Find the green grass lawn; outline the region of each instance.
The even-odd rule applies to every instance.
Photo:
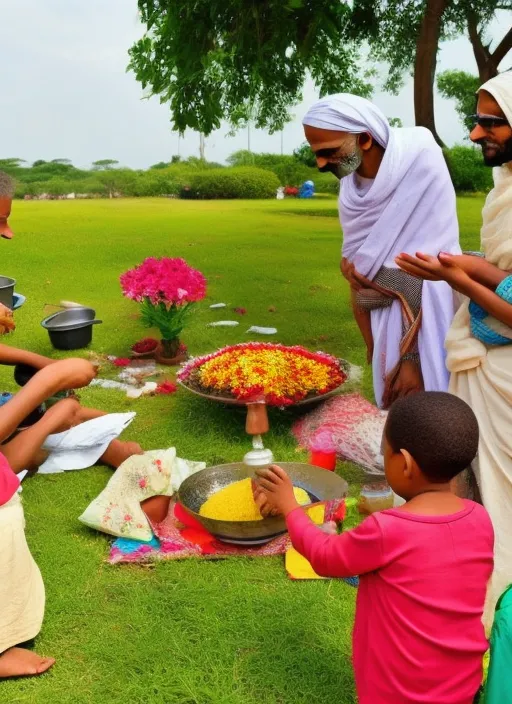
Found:
[[[96,468],[64,475],[40,476],[26,482],[23,492],[29,544],[43,574],[48,593],[44,628],[36,643],[37,651],[57,657],[57,666],[44,678],[0,683],[0,702],[45,704],[134,703],[185,704],[292,704],[335,701],[355,702],[350,656],[350,640],[356,591],[338,581],[295,583],[287,580],[282,558],[212,562],[171,562],[148,567],[106,565],[109,539],[82,526],[76,519],[106,484],[111,471]],[[95,328],[92,348],[98,352],[125,356],[131,344],[147,333],[136,318],[137,305],[121,298],[118,275],[147,256],[180,256],[205,273],[209,282],[208,295],[183,337],[193,355],[250,338],[244,331],[252,324],[278,327],[274,341],[323,349],[363,366],[365,354],[349,309],[347,289],[339,273],[340,235],[334,200],[251,202],[193,202],[153,199],[143,200],[14,203],[12,225],[17,237],[10,243],[2,241],[2,273],[17,278],[17,290],[27,296],[27,303],[16,315],[18,328],[8,342],[49,355],[53,353],[46,333],[40,326],[44,305],[66,299],[93,305],[104,324]],[[240,460],[249,447],[242,412],[222,408],[180,390],[176,395],[128,402],[120,392],[92,389],[81,394],[85,403],[113,411],[137,410],[137,416],[127,435],[150,449],[176,446],[180,456],[213,464]],[[289,431],[293,415],[274,411],[266,441],[278,460],[300,459]],[[467,198],[459,200],[462,243],[465,248],[477,248],[482,198]],[[238,306],[248,309],[238,328],[206,328],[209,321],[237,317],[229,309]],[[346,465],[340,469],[355,488],[361,475]],[[2,389],[13,390],[12,372],[2,369]],[[371,376],[366,370],[362,390],[371,396]],[[227,302],[228,310],[210,311],[209,303]]]

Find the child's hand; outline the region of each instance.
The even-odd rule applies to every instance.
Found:
[[[269,468],[255,471],[258,477],[258,485],[266,501],[259,506],[264,516],[263,510],[267,515],[272,514],[272,515],[281,514],[285,516],[299,506],[294,495],[292,482],[284,470],[277,465],[271,465]]]

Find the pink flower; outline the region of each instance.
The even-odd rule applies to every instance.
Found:
[[[145,478],[141,478],[138,483],[140,488],[144,488],[143,489],[147,487],[147,481]]]
[[[201,300],[206,296],[206,280],[202,273],[192,268],[181,258],[150,258],[146,259],[138,266],[121,275],[120,280],[123,293],[126,297],[139,302],[149,299],[154,304],[163,303],[167,305],[180,305]]]
[[[132,520],[132,516],[128,514],[127,513],[124,517],[124,521],[129,522]]]

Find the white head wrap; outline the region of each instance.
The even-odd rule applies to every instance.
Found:
[[[512,125],[512,70],[500,74],[483,84],[479,89],[488,92],[496,101],[505,115],[510,124]]]
[[[303,124],[326,130],[340,131],[357,134],[367,132],[383,147],[387,146],[391,129],[388,120],[378,107],[369,101],[358,96],[346,93],[341,93],[322,98],[312,105],[303,119]]]
[[[348,94],[328,96],[314,104],[304,118],[303,124],[322,129],[353,133],[368,132],[385,150],[377,175],[368,189],[360,189],[357,173],[352,173],[341,180],[339,208],[344,237],[343,256],[353,263],[358,271],[373,280],[382,267],[396,268],[395,257],[402,252],[413,254],[420,251],[435,255],[440,251],[460,253],[454,191],[444,158],[431,133],[423,128],[391,128],[384,114],[368,100]],[[452,291],[447,283],[425,281],[422,292],[422,324],[418,342],[425,388],[429,390],[447,390],[448,382],[443,345],[454,311]],[[375,397],[380,405],[386,376],[399,360],[399,342],[402,336],[402,314],[400,304],[395,301],[391,307],[373,311],[371,315],[374,344],[373,376]]]

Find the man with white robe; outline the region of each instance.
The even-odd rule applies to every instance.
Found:
[[[481,146],[485,164],[493,168],[494,187],[486,198],[481,232],[482,256],[448,256],[444,254],[434,257],[419,253],[416,257],[408,256],[400,257],[397,262],[403,270],[427,280],[448,282],[453,288],[468,298],[457,313],[446,339],[447,365],[451,375],[449,390],[470,404],[478,419],[480,430],[479,455],[473,467],[483,503],[491,517],[495,532],[495,566],[484,615],[485,626],[490,630],[496,603],[508,585],[512,583],[512,256],[512,70],[501,74],[484,84],[478,91],[477,113],[473,118],[475,126],[469,138]]]
[[[442,152],[429,131],[423,128],[391,128],[384,114],[368,100],[348,94],[338,94],[321,99],[310,108],[303,120],[305,135],[315,153],[320,171],[331,171],[342,180],[339,201],[339,213],[343,231],[342,272],[350,283],[354,315],[367,346],[368,361],[373,363],[374,393],[379,406],[386,408],[397,398],[419,390],[447,391],[449,378],[445,365],[444,340],[454,314],[454,295],[446,283],[424,282],[399,270],[394,259],[403,252],[414,254],[419,249],[435,254],[441,251],[459,253],[455,194]]]

